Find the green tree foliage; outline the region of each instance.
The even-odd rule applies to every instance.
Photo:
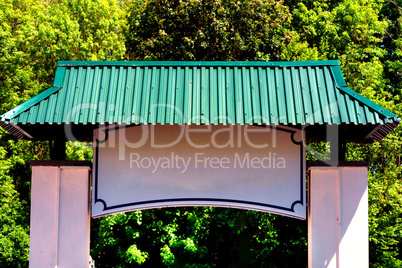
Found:
[[[402,0],[386,0],[383,5],[380,15],[380,17],[388,23],[388,25],[383,36],[382,46],[386,51],[387,53],[383,60],[384,66],[384,71],[387,78],[387,90],[391,92],[395,98],[400,98],[402,87]]]
[[[92,1],[88,0],[62,0],[49,2],[30,0],[0,0],[0,113],[12,108],[17,104],[34,96],[51,85],[57,61],[65,59],[74,60],[101,60],[122,59],[125,52],[124,38],[122,34],[125,26],[124,14],[115,1],[101,0]]]
[[[135,262],[143,267],[241,267],[303,267],[306,262],[305,257],[306,229],[300,229],[299,220],[290,220],[286,218],[265,213],[250,211],[205,207],[197,207],[193,208],[176,208],[148,210],[117,214],[93,221],[97,231],[92,234],[92,242],[95,246],[92,251],[92,256],[104,267],[128,267]],[[283,259],[294,258],[284,263]]]
[[[21,199],[18,190],[27,190],[25,189],[17,189],[26,187],[20,185],[16,186],[15,180],[10,169],[12,169],[14,163],[23,162],[17,156],[13,158],[7,158],[7,152],[4,147],[0,147],[0,267],[23,267],[28,260],[29,248],[29,237],[28,233],[29,229],[29,216],[24,208],[26,205],[25,201]],[[5,134],[3,130],[0,130],[0,139]]]
[[[402,142],[401,138],[402,134],[401,127],[399,127],[397,132],[389,135],[384,140],[369,147],[368,149],[375,152],[369,154],[370,167],[369,171],[369,202],[370,206],[369,211],[370,249],[370,260],[373,267],[398,267],[402,266],[401,254],[402,230],[402,181],[401,150]]]
[[[380,60],[385,54],[384,49],[380,47],[382,33],[384,32],[387,25],[385,21],[379,20],[379,12],[381,5],[376,1],[352,0],[348,0],[331,7],[324,1],[313,3],[309,9],[304,2],[299,3],[293,11],[293,29],[292,36],[294,41],[283,50],[283,58],[287,60],[293,60],[306,59],[311,55],[313,59],[340,59],[342,70],[349,86],[360,93],[364,90],[372,91],[378,89],[382,84],[383,69]]]
[[[280,48],[285,41],[284,34],[290,22],[290,14],[287,7],[283,5],[282,1],[268,0],[251,0],[239,1],[235,0],[221,1],[214,0],[196,1],[179,1],[156,0],[152,1],[136,1],[130,13],[128,21],[129,29],[127,36],[127,46],[129,50],[129,58],[135,60],[278,60],[280,56]]]

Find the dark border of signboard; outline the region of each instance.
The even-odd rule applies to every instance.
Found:
[[[304,191],[305,176],[304,167],[305,163],[304,159],[303,138],[299,142],[294,139],[294,136],[297,131],[292,130],[275,126],[270,126],[264,125],[264,127],[286,132],[291,134],[291,140],[294,144],[299,145],[300,159],[300,194],[299,199],[294,201],[289,207],[284,207],[275,205],[242,200],[213,198],[183,198],[161,199],[142,201],[109,206],[108,206],[106,201],[98,197],[98,158],[99,152],[98,148],[99,144],[105,143],[109,136],[109,131],[130,127],[142,126],[140,125],[129,125],[127,126],[119,126],[103,129],[105,136],[104,140],[100,140],[96,139],[95,146],[95,155],[93,164],[94,166],[94,203],[102,203],[104,207],[103,209],[105,216],[106,214],[119,213],[117,212],[112,212],[112,210],[120,209],[126,207],[132,207],[146,204],[163,203],[169,204],[170,203],[190,201],[188,202],[214,202],[231,203],[239,205],[239,207],[246,205],[260,206],[268,211],[271,209],[275,209],[290,212],[295,212],[294,207],[298,204],[304,206],[303,189]]]

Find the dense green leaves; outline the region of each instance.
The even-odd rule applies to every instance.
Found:
[[[385,20],[388,24],[388,26],[383,35],[382,46],[386,51],[387,53],[384,59],[384,69],[388,80],[387,86],[388,90],[392,92],[394,97],[398,97],[401,95],[402,77],[402,1],[398,0],[392,1],[393,0],[388,0],[384,2],[380,15],[381,18]]]
[[[124,14],[115,1],[102,0],[92,1],[79,1],[69,0],[51,1],[51,5],[44,1],[24,0],[9,1],[5,0],[0,0],[0,114],[12,108],[17,104],[34,96],[51,85],[57,61],[66,59],[73,60],[101,60],[122,59],[125,51],[123,32],[125,25]]]
[[[91,241],[95,244],[91,255],[101,263],[103,267],[128,267],[128,263],[135,263],[140,264],[144,267],[160,267],[165,265],[169,267],[224,267],[228,266],[245,267],[303,267],[306,262],[306,230],[305,222],[300,229],[300,221],[278,216],[250,211],[204,207],[195,207],[197,208],[163,209],[147,210],[109,216],[92,222],[96,227]],[[293,258],[284,264],[283,259]],[[118,258],[110,258],[114,255]]]
[[[42,144],[22,141],[6,140],[11,137],[1,129],[0,132],[0,267],[25,267],[29,257],[29,215],[30,189],[30,171],[27,167],[32,159],[44,158],[47,151]]]
[[[290,14],[287,7],[283,5],[282,1],[266,0],[251,0],[239,1],[235,0],[223,1],[210,0],[202,1],[136,1],[128,19],[129,29],[127,36],[127,42],[130,60],[212,60],[278,60],[280,56],[280,48],[285,41],[284,34],[290,22]]]

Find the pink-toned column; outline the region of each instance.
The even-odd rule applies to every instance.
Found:
[[[343,162],[338,166],[318,166],[310,165],[309,200],[308,225],[308,235],[309,267],[315,268],[326,267],[342,268],[353,267],[360,267],[364,268],[369,266],[368,241],[368,203],[367,180],[367,163],[357,162]]]
[[[40,267],[88,267],[89,263],[90,208],[90,163],[78,161],[34,161],[31,163],[32,169],[31,201],[30,242],[30,254],[29,267],[33,268]]]

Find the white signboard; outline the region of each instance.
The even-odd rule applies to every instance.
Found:
[[[96,217],[119,212],[160,207],[191,206],[209,206],[228,207],[269,212],[302,219],[306,219],[305,196],[305,163],[302,131],[284,127],[272,127],[241,125],[142,125],[140,126],[118,126],[96,129],[94,133],[94,164],[92,216]]]

